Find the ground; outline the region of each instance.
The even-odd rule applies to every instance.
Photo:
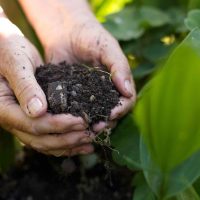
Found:
[[[6,174],[0,177],[0,199],[3,200],[71,200],[131,200],[132,188],[130,187],[132,174],[127,169],[116,167],[110,160],[108,165],[112,166],[109,171],[105,167],[105,161],[98,162],[95,166],[90,169],[84,169],[81,166],[79,157],[69,158],[55,158],[46,156],[30,150],[26,152],[24,161],[19,163],[15,166]]]

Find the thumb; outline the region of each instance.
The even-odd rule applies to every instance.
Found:
[[[36,117],[40,116],[45,113],[47,109],[47,105],[46,98],[44,93],[37,82],[34,75],[34,68],[30,58],[28,58],[28,57],[21,52],[17,54],[18,57],[14,59],[10,59],[9,62],[9,66],[3,66],[3,69],[5,69],[3,74],[9,83],[10,86],[14,92],[17,99],[18,100],[21,107],[28,116],[32,117]],[[37,64],[42,63],[39,57],[39,63]]]

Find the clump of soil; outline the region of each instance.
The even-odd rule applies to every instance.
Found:
[[[76,64],[70,65],[66,64],[66,62],[62,62],[57,65],[52,64],[48,64],[40,67],[36,69],[36,78],[38,82],[44,91],[46,95],[48,103],[48,111],[55,114],[65,113],[69,113],[75,116],[81,116],[86,120],[88,124],[92,125],[101,121],[107,121],[110,115],[112,109],[119,104],[119,99],[120,95],[111,80],[111,75],[107,72],[99,68],[92,68],[85,65],[80,65]]]

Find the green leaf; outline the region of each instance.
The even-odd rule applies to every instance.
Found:
[[[105,24],[104,22],[104,27],[114,35],[117,39],[124,40],[129,40],[133,38],[135,39],[140,37],[144,32],[144,28],[139,26],[140,16],[139,17],[136,13],[136,8],[134,7],[128,7],[130,8],[126,8],[120,12],[109,16],[107,16],[107,20]]]
[[[15,157],[15,141],[13,136],[9,133],[1,128],[0,129],[0,172],[4,172],[9,169],[12,164],[14,163]]]
[[[193,185],[195,189],[199,196],[200,194],[200,176],[195,182]]]
[[[186,25],[185,26],[184,21],[186,17],[185,11],[179,7],[173,7],[168,10],[167,9],[167,13],[170,18],[170,23],[172,26],[176,34],[177,33],[183,33],[188,31]]]
[[[134,191],[133,200],[155,200],[155,197],[152,191],[148,185],[146,181],[142,172],[137,173],[134,177],[133,182],[133,186],[135,187]]]
[[[146,23],[148,26],[155,27],[159,27],[164,25],[168,23],[169,23],[169,19],[168,15],[164,12],[154,7],[146,6],[142,6],[144,7],[141,7],[138,14],[141,16],[141,24],[142,24]]]
[[[192,29],[199,27],[200,29],[200,10],[196,10],[198,9],[194,10],[193,10],[189,12],[187,18],[185,19],[185,23],[186,27],[190,30],[194,30]]]
[[[168,198],[172,197],[181,193],[188,188],[197,180],[200,175],[200,151],[196,153],[180,165],[170,172],[162,172],[157,165],[153,160],[146,146],[143,141],[142,139],[140,145],[140,150],[141,164],[143,168],[144,174],[149,186],[152,190],[158,197],[163,198],[165,197]]]
[[[150,74],[155,70],[155,66],[149,63],[143,63],[145,64],[141,64],[138,66],[133,71],[133,75],[135,79],[139,79],[144,77]]]
[[[90,3],[97,18],[98,19],[101,21],[105,21],[105,17],[109,14],[114,13],[119,11],[128,3],[132,2],[132,0],[89,0]]]
[[[136,39],[142,36],[147,29],[151,27],[158,27],[162,26],[170,22],[168,15],[161,11],[155,8],[151,7],[144,6],[140,8],[131,6],[124,9],[120,12],[109,16],[108,15],[106,23],[104,23],[105,28],[113,34],[117,39],[121,40],[125,40]]]
[[[200,1],[198,0],[189,0],[188,7],[189,10],[199,8],[200,6]]]
[[[169,171],[191,156],[192,154],[200,149],[200,126],[199,122],[200,116],[200,92],[199,94],[200,76],[200,29],[195,29],[174,52],[166,63],[164,67],[154,78],[147,89],[143,93],[136,107],[136,119],[153,158],[158,164],[163,171]]]
[[[198,195],[194,189],[195,188],[191,187],[187,189],[181,193],[177,195],[176,199],[179,200],[200,200],[199,196]]]
[[[131,114],[129,114],[123,119],[122,120],[114,131],[111,136],[111,141],[112,145],[115,149],[112,154],[115,161],[116,162],[121,165],[125,165],[131,169],[133,169],[140,168],[140,164],[139,147],[139,134]]]

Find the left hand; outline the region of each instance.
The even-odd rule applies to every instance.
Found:
[[[85,20],[87,21],[79,20],[70,28],[59,27],[58,32],[59,30],[58,36],[55,40],[50,42],[49,44],[53,44],[52,46],[48,46],[45,48],[46,58],[48,62],[58,63],[59,62],[65,60],[72,63],[76,62],[93,64],[95,66],[102,65],[107,66],[109,72],[111,73],[113,82],[122,95],[120,100],[122,104],[121,106],[117,106],[112,110],[110,118],[110,122],[106,123],[101,123],[97,126],[94,126],[95,131],[99,131],[107,126],[113,126],[116,124],[115,121],[123,116],[130,110],[132,106],[135,101],[136,95],[134,87],[134,84],[128,62],[119,45],[117,41],[95,20]]]

